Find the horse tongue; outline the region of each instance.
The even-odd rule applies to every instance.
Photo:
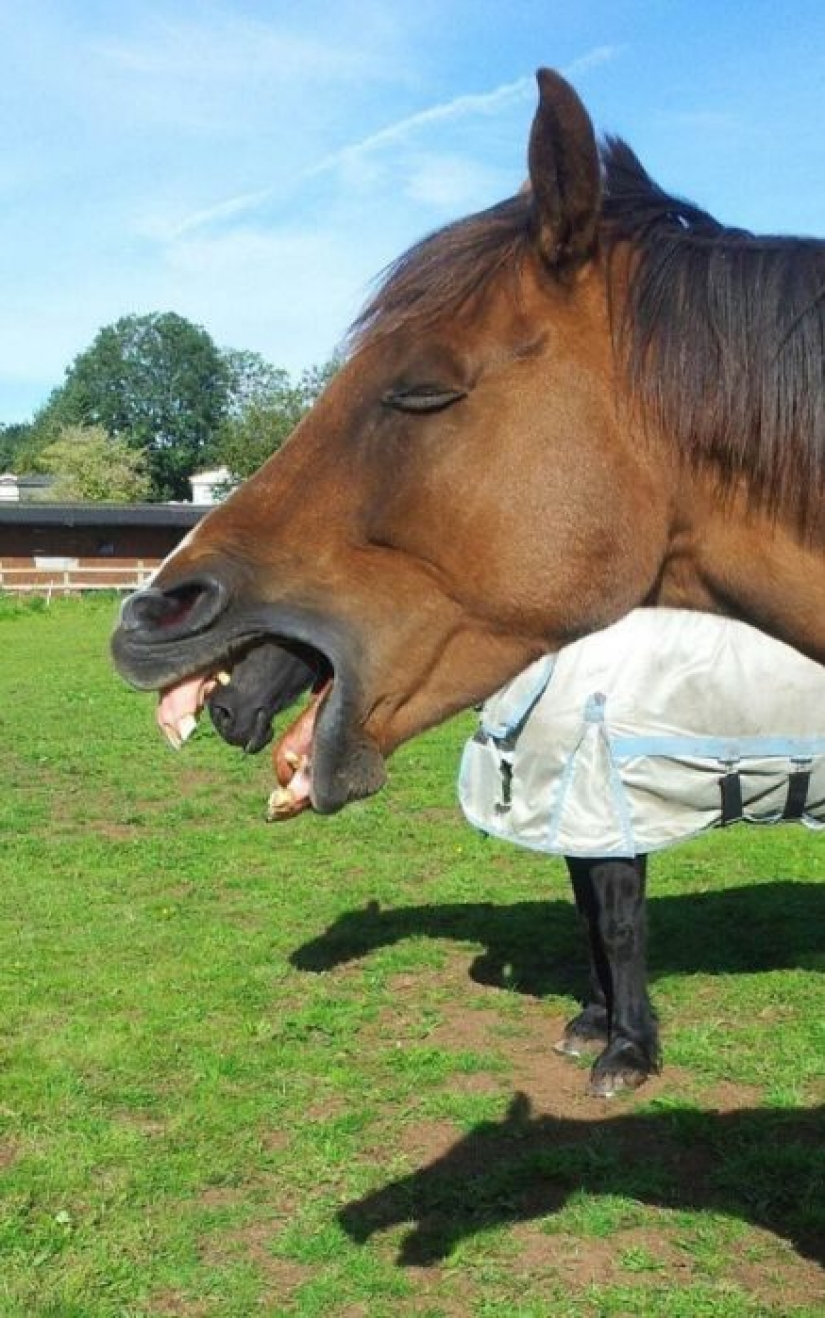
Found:
[[[217,681],[216,677],[200,675],[178,683],[161,691],[156,713],[156,718],[158,725],[173,748],[180,749],[195,730],[200,713],[208,696],[214,688]]]
[[[320,690],[313,692],[310,702],[277,743],[272,752],[273,766],[278,785],[270,795],[267,812],[267,821],[293,817],[311,805],[311,754],[314,729],[321,700],[333,684],[330,679]]]

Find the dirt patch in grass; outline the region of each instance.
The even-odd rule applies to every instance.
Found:
[[[198,1204],[208,1210],[221,1211],[234,1208],[244,1203],[248,1195],[248,1186],[231,1186],[218,1185],[206,1187],[198,1196]]]
[[[456,953],[441,970],[398,974],[388,982],[397,1004],[381,1013],[378,1022],[365,1033],[379,1046],[421,1038],[419,1006],[422,1000],[437,1001],[441,1020],[426,1036],[427,1045],[453,1052],[493,1056],[497,1065],[489,1071],[451,1077],[450,1086],[469,1092],[521,1092],[528,1095],[533,1111],[563,1117],[593,1117],[635,1108],[657,1099],[699,1101],[703,1107],[725,1113],[758,1106],[764,1096],[757,1087],[724,1081],[700,1086],[691,1071],[664,1062],[662,1073],[652,1077],[638,1090],[613,1099],[595,1099],[587,1094],[588,1069],[596,1054],[580,1063],[554,1053],[554,1046],[562,1037],[569,1016],[550,1012],[542,1001],[527,995],[518,995],[516,1014],[512,1008],[512,999],[489,989],[484,996],[467,984],[467,957]],[[493,1005],[499,995],[500,1007],[483,1005],[486,997]]]
[[[789,1244],[766,1232],[759,1232],[760,1258],[748,1257],[755,1252],[752,1242],[744,1251],[738,1250],[729,1257],[725,1277],[736,1283],[750,1295],[775,1308],[777,1312],[790,1313],[797,1307],[821,1305],[825,1302],[825,1272],[813,1261],[799,1257]]]
[[[149,1313],[160,1318],[206,1318],[214,1311],[211,1303],[205,1300],[198,1300],[187,1296],[182,1292],[175,1290],[168,1290],[159,1293],[149,1299],[147,1303]]]
[[[227,794],[227,779],[211,766],[200,764],[187,765],[160,787],[157,780],[143,786],[139,793],[119,791],[104,780],[84,784],[71,766],[50,765],[39,765],[28,794],[32,797],[48,799],[54,827],[69,836],[79,831],[94,834],[112,841],[126,841],[153,831],[163,823],[164,817],[175,813],[183,802],[189,806],[185,827],[199,830],[215,827],[215,819],[209,803]],[[196,804],[203,807],[199,814]]]
[[[526,1004],[527,1008],[520,1016],[517,1026],[503,1023],[494,1013],[468,1012],[464,1017],[452,1011],[430,1038],[430,1043],[454,1051],[492,1052],[506,1063],[504,1071],[489,1072],[491,1084],[505,1094],[517,1091],[527,1096],[532,1112],[560,1117],[592,1117],[615,1110],[616,1101],[590,1098],[586,1093],[587,1070],[555,1053],[552,1045],[562,1037],[565,1023],[564,1017],[548,1015],[536,1004]],[[646,1086],[648,1092],[661,1086],[661,1077]]]
[[[299,1288],[313,1277],[315,1270],[308,1266],[293,1261],[269,1256],[263,1262],[253,1255],[252,1260],[256,1265],[264,1278],[266,1288],[259,1301],[263,1312],[279,1312],[282,1304],[293,1297]],[[277,1309],[269,1309],[270,1305],[278,1305]]]
[[[566,1233],[551,1234],[531,1225],[519,1225],[513,1232],[513,1242],[516,1248],[513,1265],[514,1274],[533,1283],[538,1278],[549,1274],[556,1280],[575,1288],[609,1284],[615,1281],[618,1272],[617,1259],[623,1245],[618,1232],[610,1240],[598,1239],[582,1240]],[[620,1237],[630,1236],[631,1232],[623,1232]],[[657,1251],[662,1242],[656,1240]]]
[[[262,1224],[258,1218],[249,1229],[260,1233],[255,1237],[259,1242],[265,1237],[274,1240],[278,1233],[300,1208],[299,1202],[285,1184],[277,1177],[264,1174],[253,1181],[249,1179],[238,1185],[217,1185],[204,1188],[198,1196],[198,1206],[210,1212],[221,1214],[236,1212],[245,1214],[252,1198],[259,1203],[267,1216]],[[232,1241],[236,1236],[244,1238],[248,1229],[245,1225],[237,1228],[229,1226],[221,1227],[221,1241]]]
[[[582,1239],[566,1233],[550,1233],[532,1224],[517,1224],[511,1233],[516,1249],[512,1272],[532,1287],[548,1276],[574,1291],[594,1286],[626,1285],[677,1288],[694,1284],[706,1274],[680,1244],[680,1229],[663,1223],[661,1228],[637,1227],[617,1230],[607,1238]],[[724,1268],[717,1280],[735,1285],[769,1310],[786,1313],[817,1301],[823,1294],[823,1272],[814,1262],[794,1256],[790,1246],[767,1233],[761,1233],[760,1259],[749,1258],[741,1249],[732,1249],[727,1255]]]
[[[137,1110],[120,1109],[112,1113],[112,1120],[117,1122],[150,1138],[157,1138],[167,1134],[168,1125],[166,1121]]]
[[[700,1089],[702,1106],[724,1113],[758,1106],[764,1097],[758,1087],[723,1081]],[[694,1078],[680,1068],[670,1068],[664,1078],[672,1073],[674,1092],[689,1094],[695,1091],[696,1087]]]
[[[261,1143],[262,1149],[268,1154],[279,1154],[288,1149],[291,1141],[291,1133],[285,1129],[279,1128],[267,1132],[262,1136]],[[311,1118],[308,1113],[308,1119],[319,1119],[317,1118]]]
[[[416,1123],[407,1127],[402,1134],[398,1143],[399,1149],[416,1165],[428,1164],[447,1156],[461,1137],[461,1132],[455,1123],[446,1120],[440,1121],[430,1120]]]
[[[561,1116],[593,1116],[615,1110],[617,1100],[597,1100],[586,1095],[587,1069],[553,1052],[553,1045],[562,1038],[567,1016],[551,1013],[539,999],[519,995],[517,1013],[513,1013],[511,996],[468,989],[466,956],[454,955],[442,970],[399,975],[390,981],[397,1005],[381,1013],[379,1021],[366,1032],[381,1047],[422,1039],[418,1002],[436,1000],[441,1021],[426,1034],[426,1044],[449,1053],[490,1055],[491,1070],[455,1075],[449,1085],[469,1092],[526,1093],[535,1112]],[[621,1106],[654,1097],[668,1088],[667,1075],[652,1078],[635,1097],[619,1100]],[[502,1007],[481,1005],[487,997],[493,1002],[498,995]]]
[[[425,806],[418,809],[416,813],[416,824],[423,825],[430,822],[435,823],[454,823],[460,820],[461,816],[458,807]],[[407,809],[403,804],[399,806],[394,804],[391,808],[396,812],[403,815],[407,813]]]
[[[19,1155],[19,1150],[17,1144],[8,1138],[7,1140],[0,1140],[0,1171],[5,1170],[13,1166]]]
[[[210,1267],[231,1265],[240,1261],[255,1268],[267,1290],[263,1302],[283,1302],[291,1297],[297,1289],[313,1276],[315,1269],[311,1266],[277,1255],[273,1250],[287,1217],[251,1222],[243,1226],[221,1230],[220,1235],[206,1242],[201,1251],[203,1259]],[[235,1199],[243,1199],[243,1191],[236,1191]]]

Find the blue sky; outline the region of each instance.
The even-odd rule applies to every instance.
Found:
[[[624,135],[656,178],[731,222],[758,229],[825,235],[825,7],[818,0],[594,0],[560,3],[555,0],[311,0],[226,2],[103,0],[0,0],[0,278],[0,423],[26,419],[100,327],[126,313],[173,310],[205,326],[221,346],[253,349],[292,371],[327,359],[381,268],[422,233],[514,192],[524,177],[525,143],[534,104],[534,69],[544,63],[568,72],[601,129]]]

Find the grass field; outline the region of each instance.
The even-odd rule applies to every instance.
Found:
[[[583,978],[584,951],[561,865],[478,837],[461,821],[453,800],[458,753],[469,722],[463,719],[399,751],[386,792],[331,819],[308,817],[269,828],[261,821],[270,781],[267,755],[247,760],[205,730],[178,756],[154,732],[153,700],[125,689],[108,667],[107,640],[116,605],[98,600],[31,609],[0,601],[2,771],[0,881],[0,1318],[247,1318],[251,1316],[543,1318],[547,1315],[756,1316],[825,1314],[825,842],[801,829],[728,830],[653,861],[651,883],[651,977],[664,1035],[665,1073],[630,1099],[608,1103],[584,1097],[586,1072],[551,1053]]]

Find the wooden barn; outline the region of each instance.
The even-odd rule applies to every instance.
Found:
[[[130,589],[142,583],[208,510],[210,505],[178,504],[106,504],[100,503],[0,502],[0,591],[74,592],[79,590]]]

